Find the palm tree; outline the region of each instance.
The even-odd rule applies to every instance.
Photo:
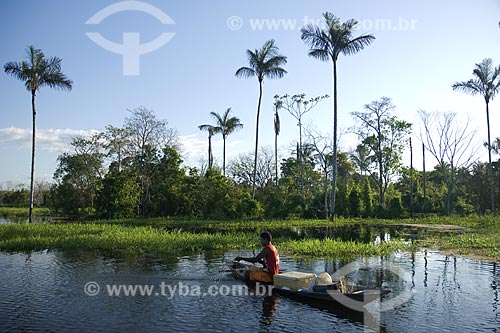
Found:
[[[310,47],[309,56],[325,61],[333,61],[333,96],[334,122],[333,145],[333,170],[332,185],[331,204],[330,211],[332,220],[334,218],[335,208],[335,194],[337,174],[337,116],[338,112],[337,103],[337,61],[340,54],[349,55],[354,54],[368,46],[375,38],[372,34],[363,35],[353,38],[352,34],[358,22],[353,19],[343,22],[331,13],[325,12],[323,15],[326,25],[325,29],[310,24],[301,29],[301,39]]]
[[[261,49],[257,49],[253,51],[249,50],[246,51],[248,57],[249,67],[241,67],[236,71],[235,76],[245,78],[256,76],[259,83],[259,96],[257,110],[256,130],[255,149],[254,159],[253,180],[253,189],[252,198],[255,198],[256,182],[257,156],[258,150],[258,140],[259,120],[262,96],[262,91],[263,81],[266,77],[270,79],[281,78],[288,72],[280,66],[287,64],[287,57],[279,54],[279,48],[275,44],[274,40],[270,40],[265,43]]]
[[[212,112],[210,113],[216,121],[217,125],[215,128],[215,133],[221,133],[223,138],[223,173],[225,177],[226,144],[226,140],[227,136],[236,131],[243,128],[243,124],[240,123],[240,119],[236,117],[230,117],[231,108],[228,108],[221,117],[218,113]]]
[[[212,136],[216,133],[216,127],[208,124],[203,124],[205,125],[199,125],[198,128],[202,131],[207,131],[208,133],[208,139],[209,143],[208,148],[208,168],[211,169],[213,165],[213,158],[211,140]]]
[[[491,58],[486,58],[480,63],[475,65],[473,72],[474,78],[467,81],[457,82],[452,85],[453,90],[460,91],[473,95],[480,94],[484,98],[486,105],[486,112],[488,141],[487,141],[489,160],[489,173],[491,197],[491,209],[492,213],[495,213],[494,191],[495,189],[494,184],[491,153],[492,147],[490,139],[489,107],[489,103],[500,90],[500,66],[497,67],[493,67],[493,62]]]
[[[35,168],[35,163],[36,123],[36,118],[35,97],[37,92],[41,87],[46,86],[57,89],[66,90],[71,90],[73,82],[66,77],[61,68],[61,59],[57,57],[46,58],[41,50],[29,45],[26,50],[26,61],[18,62],[9,62],[4,65],[4,72],[24,82],[26,89],[31,93],[32,115],[32,152],[31,169],[29,209],[29,222],[32,223],[34,182]]]
[[[274,104],[275,108],[274,122],[275,140],[275,167],[276,185],[278,185],[278,150],[277,145],[278,137],[280,130],[280,120],[278,112],[279,108],[281,108],[282,104],[282,102],[278,100],[277,102],[276,100]]]

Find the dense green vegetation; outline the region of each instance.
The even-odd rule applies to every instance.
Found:
[[[500,261],[500,225],[499,220],[491,217],[469,217],[464,218],[427,218],[416,221],[408,220],[385,220],[339,219],[333,224],[325,220],[267,221],[252,222],[244,221],[214,221],[154,219],[107,220],[90,223],[30,224],[18,224],[0,225],[0,251],[38,251],[43,249],[70,251],[96,251],[102,254],[133,256],[143,255],[164,256],[176,256],[210,252],[224,253],[229,250],[257,250],[259,246],[257,239],[259,231],[270,229],[275,236],[274,242],[283,256],[330,257],[348,259],[363,256],[388,255],[398,250],[407,251],[422,249],[440,249],[456,255],[467,255]],[[372,240],[384,230],[396,230],[406,228],[404,232],[393,234],[390,242],[377,244]],[[353,231],[364,233],[368,242],[357,239]],[[342,239],[342,232],[353,235],[353,239]],[[313,229],[317,233],[307,233]]]
[[[233,233],[230,237],[217,233],[212,234],[206,233],[195,234],[178,231],[169,231],[148,227],[127,227],[118,225],[69,223],[60,225],[46,224],[16,224],[0,226],[0,248],[4,251],[27,251],[51,249],[82,251],[89,250],[104,253],[121,253],[125,255],[156,254],[178,255],[194,253],[216,249],[235,249],[255,243],[248,235]]]
[[[36,251],[43,250],[96,251],[107,254],[138,255],[146,254],[157,255],[183,255],[218,250],[222,252],[229,250],[252,250],[258,247],[256,239],[258,234],[248,232],[244,233],[236,231],[225,233],[216,232],[212,233],[207,232],[195,233],[182,231],[181,229],[170,231],[158,228],[141,226],[133,227],[114,224],[89,224],[69,223],[60,225],[48,224],[22,224],[0,225],[0,249],[4,251]],[[383,254],[387,255],[396,250],[404,248],[404,244],[397,242],[379,245],[337,241],[327,238],[323,240],[304,239],[300,240],[292,240],[279,238],[274,242],[279,245],[281,254],[312,256],[316,257],[333,256],[348,258]]]
[[[59,58],[55,57],[48,62],[41,50],[28,46],[28,62],[8,62],[4,67],[6,73],[24,81],[32,96],[33,121],[32,169],[30,190],[22,189],[0,192],[0,204],[28,206],[31,219],[33,205],[49,207],[55,213],[79,220],[150,217],[231,220],[238,219],[345,218],[387,218],[394,219],[432,214],[443,215],[495,214],[495,201],[500,201],[500,160],[493,161],[492,153],[500,154],[498,139],[491,141],[488,121],[488,163],[478,161],[473,143],[476,133],[467,127],[468,122],[461,123],[452,112],[419,112],[424,130],[420,132],[421,149],[415,149],[415,153],[430,153],[435,168],[431,170],[416,171],[411,161],[403,161],[403,151],[409,146],[413,153],[410,137],[417,126],[395,116],[396,107],[390,98],[384,96],[360,106],[363,111],[349,110],[356,123],[349,131],[357,135],[359,142],[349,142],[354,148],[350,151],[341,151],[338,146],[337,63],[339,56],[353,55],[371,44],[376,39],[372,34],[355,36],[357,21],[353,19],[344,21],[327,11],[323,16],[323,26],[309,24],[302,28],[300,38],[308,47],[309,56],[333,64],[333,134],[321,134],[312,128],[303,128],[302,116],[327,95],[307,100],[305,93],[275,96],[275,151],[273,157],[268,148],[259,149],[259,117],[262,110],[263,80],[283,78],[286,73],[287,57],[281,53],[274,40],[266,41],[260,49],[247,50],[248,66],[239,68],[234,75],[241,78],[256,77],[259,83],[254,153],[240,156],[226,163],[226,137],[244,125],[229,107],[223,115],[216,112],[210,112],[216,123],[200,125],[200,129],[208,132],[208,162],[196,167],[185,165],[175,128],[169,128],[166,120],[157,118],[153,110],[144,107],[132,108],[122,127],[106,126],[104,131],[88,137],[74,137],[72,144],[74,151],[59,155],[53,183],[50,189],[34,183],[35,121],[35,94],[44,84],[54,88],[71,89],[72,82],[62,74]],[[473,80],[452,84],[453,89],[483,96],[489,113],[489,104],[500,90],[500,67],[494,67],[492,59],[487,58],[475,66]],[[299,123],[299,140],[295,150],[278,160],[277,135],[285,130],[280,127],[278,111],[287,110]],[[222,135],[222,172],[213,159],[212,138],[217,135]]]
[[[308,132],[304,145],[297,145],[297,150],[281,160],[278,179],[275,172],[275,158],[270,150],[262,150],[259,156],[255,197],[252,199],[253,167],[253,155],[242,155],[229,163],[224,176],[217,166],[197,168],[184,165],[174,132],[149,109],[141,108],[132,111],[132,117],[126,119],[123,128],[107,127],[106,131],[89,138],[73,138],[74,153],[65,153],[59,156],[59,165],[54,175],[55,183],[51,186],[40,186],[35,193],[35,205],[49,207],[54,213],[81,220],[148,217],[164,217],[206,220],[327,218],[331,207],[332,154],[326,137]],[[367,123],[381,121],[380,131],[366,136],[366,129],[359,129],[364,136],[353,152],[338,151],[335,218],[399,218],[428,215],[450,215],[489,214],[490,203],[488,163],[477,162],[467,165],[456,163],[450,166],[444,159],[432,170],[425,172],[406,167],[402,163],[402,148],[408,133],[408,124],[389,114],[393,106],[388,98],[366,105],[367,111],[353,114]],[[29,205],[29,191],[20,189],[0,192],[1,203],[22,207]],[[494,183],[500,183],[499,160],[493,163]],[[152,136],[159,139],[147,140],[141,137],[141,132],[159,130]],[[386,110],[383,117],[371,111],[380,107]],[[495,187],[495,195],[500,201],[500,188]],[[445,115],[450,125],[455,117]],[[438,114],[433,119],[439,123]]]

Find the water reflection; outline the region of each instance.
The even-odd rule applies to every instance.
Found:
[[[4,215],[0,216],[0,224],[15,224],[28,223],[29,219],[25,217],[13,216]],[[42,215],[43,216],[36,216],[36,214],[33,218],[33,223],[51,223],[59,221],[65,221],[65,219]]]
[[[275,319],[277,315],[277,309],[279,300],[275,297],[271,296],[265,296],[262,302],[262,312],[261,323],[266,326],[271,324]]]
[[[5,216],[0,216],[0,224],[9,224],[16,223],[16,221],[11,218],[9,218]]]
[[[437,233],[452,233],[461,232],[460,229],[449,230],[437,228],[426,228],[416,225],[393,225],[373,224],[369,225],[365,224],[351,224],[333,227],[308,228],[294,227],[287,229],[279,229],[273,230],[272,226],[269,228],[275,238],[298,240],[308,238],[323,239],[327,238],[334,239],[338,239],[344,241],[355,241],[363,243],[374,243],[379,244],[383,242],[390,242],[392,238],[397,239],[406,239],[412,242],[419,239],[423,239]]]
[[[9,282],[0,284],[0,331],[66,331],[70,329],[78,331],[201,331],[208,332],[233,331],[244,332],[267,331],[311,332],[328,331],[350,332],[363,330],[363,313],[347,311],[324,304],[299,302],[283,297],[228,295],[214,297],[176,296],[170,297],[111,297],[103,294],[93,297],[84,295],[83,286],[89,281],[96,281],[104,288],[105,284],[134,284],[159,285],[162,281],[172,285],[181,283],[187,286],[199,286],[204,290],[212,285],[238,286],[242,284],[226,273],[221,255],[208,254],[185,257],[129,259],[97,256],[91,253],[78,253],[45,252],[29,254],[0,254],[0,280]],[[406,290],[416,291],[412,300],[381,314],[381,332],[409,332],[460,331],[496,332],[500,326],[498,286],[500,282],[500,273],[496,264],[444,256],[429,252],[417,253],[357,260],[361,263],[368,263],[367,267],[348,276],[357,283],[369,287],[384,285],[393,290],[392,297],[396,297]],[[299,260],[284,257],[281,262],[284,269],[319,273],[327,271],[331,274],[349,263],[337,259]],[[406,278],[387,269],[391,264],[408,273]],[[225,257],[234,257],[237,253],[226,253]]]

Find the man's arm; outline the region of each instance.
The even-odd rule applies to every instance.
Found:
[[[270,250],[270,249],[266,247],[267,248],[262,249],[262,251],[255,257],[250,258],[240,257],[239,256],[235,258],[235,261],[240,261],[240,260],[249,262],[254,263],[262,263],[263,265],[263,258],[267,255]]]

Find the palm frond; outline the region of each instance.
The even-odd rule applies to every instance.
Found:
[[[263,72],[264,76],[265,76],[271,79],[282,78],[288,72],[284,69],[279,67],[271,67],[273,68],[269,68],[264,74]]]
[[[232,117],[227,120],[226,125],[224,136],[226,136],[243,128],[244,125],[242,124],[241,123],[239,118],[235,117]]]
[[[490,77],[493,73],[493,62],[491,58],[485,58],[481,63],[477,64],[475,64],[475,70],[474,68],[473,74],[479,78],[480,80],[485,82],[490,80]]]
[[[471,79],[471,80],[467,81],[457,82],[452,85],[452,89],[455,91],[458,91],[466,93],[474,96],[475,95],[479,93],[481,93],[481,89],[475,81]]]
[[[206,131],[210,132],[214,126],[207,124],[202,124],[204,125],[199,125],[198,128],[202,131]]]
[[[341,27],[341,23],[339,18],[332,13],[330,12],[326,12],[322,14],[327,27],[327,30],[337,30]]]
[[[51,73],[44,76],[40,82],[40,86],[48,86],[51,88],[62,90],[66,90],[71,91],[73,82],[67,78],[64,74],[59,72],[60,73]]]
[[[491,90],[494,92],[492,97],[494,97],[500,90],[500,64],[495,70],[493,75],[492,78],[492,85]]]
[[[258,65],[262,56],[260,51],[257,49],[254,51],[248,50],[246,51],[247,55],[248,62],[250,66],[250,68],[256,68]]]
[[[328,40],[325,35],[323,31],[320,27],[309,24],[301,29],[301,39],[312,49],[323,49],[327,48],[328,44]]]
[[[347,21],[343,22],[341,26],[343,30],[347,32],[350,36],[351,35],[353,30],[355,29],[359,22],[355,19],[348,19]]]
[[[217,124],[222,124],[224,122],[223,118],[224,117],[219,114],[215,112],[210,112],[210,114],[214,120],[215,120]]]
[[[223,138],[235,131],[243,127],[243,124],[240,123],[240,119],[236,117],[230,117],[231,108],[228,108],[222,116],[215,112],[210,112],[211,115],[216,122],[217,125],[213,128],[214,134],[222,133]]]
[[[301,30],[302,33],[301,38],[310,47],[309,56],[316,58],[323,61],[327,61],[331,58],[335,61],[340,53],[347,55],[352,55],[363,49],[376,38],[372,35],[362,35],[352,39],[352,33],[358,23],[354,18],[341,23],[339,18],[331,13],[327,12],[323,14],[327,28],[322,30],[319,26],[308,25]]]
[[[370,35],[362,35],[355,38],[349,41],[342,47],[341,52],[345,55],[351,55],[356,53],[365,48],[363,47],[370,45],[375,38],[373,35],[369,34]]]
[[[268,55],[273,56],[277,54],[279,50],[275,45],[275,41],[276,40],[272,39],[265,42],[261,50],[262,50],[262,53]]]
[[[265,63],[265,67],[271,68],[276,67],[282,66],[286,64],[287,62],[287,57],[282,55],[277,55],[268,59]]]
[[[318,59],[322,61],[327,61],[331,60],[330,55],[327,50],[323,49],[312,49],[308,54],[308,55],[314,58]]]
[[[26,53],[26,57],[29,61],[32,66],[36,64],[39,60],[41,58],[43,58],[43,54],[41,50],[42,49],[37,49],[32,45],[28,45],[25,51]]]
[[[247,78],[252,77],[256,75],[256,73],[254,70],[254,69],[247,67],[241,67],[236,71],[235,76],[238,77],[243,78]]]
[[[236,71],[235,76],[243,78],[249,78],[247,77],[257,76],[258,80],[261,81],[266,77],[271,78],[282,78],[287,72],[281,67],[287,63],[287,57],[279,54],[279,48],[275,45],[275,41],[273,39],[266,41],[261,49],[256,49],[255,51],[247,50],[247,52],[249,67],[242,67]]]
[[[5,73],[14,77],[20,80],[24,81],[28,79],[27,74],[23,69],[23,64],[18,62],[9,62],[4,65],[4,69]]]
[[[34,92],[43,86],[64,90],[71,90],[73,82],[66,77],[61,68],[61,59],[57,57],[46,58],[41,50],[31,45],[26,48],[26,57],[28,61],[18,62],[10,62],[4,65],[4,69],[6,73],[15,77],[23,81],[27,90]]]

